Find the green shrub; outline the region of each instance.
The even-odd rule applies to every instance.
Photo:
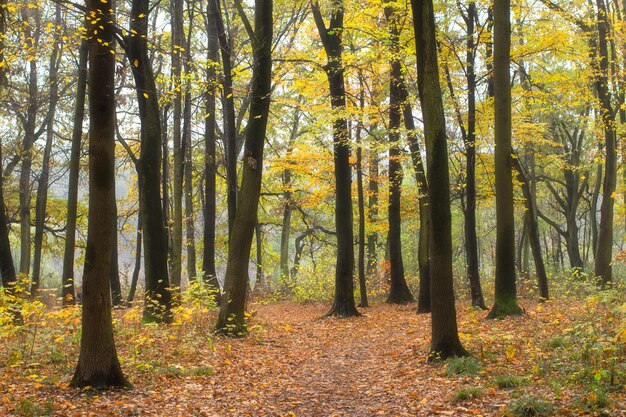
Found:
[[[549,416],[553,414],[555,410],[555,406],[554,405],[531,396],[524,396],[512,402],[509,406],[509,412],[513,415],[518,417]]]
[[[474,375],[478,373],[481,368],[480,364],[472,357],[454,357],[447,360],[447,368],[445,372],[446,376],[459,375]]]

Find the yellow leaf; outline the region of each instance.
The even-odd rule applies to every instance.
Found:
[[[133,62],[134,67],[138,68],[139,66],[139,62],[136,58]]]
[[[149,97],[149,95],[148,94],[144,92],[143,95],[147,100]]]

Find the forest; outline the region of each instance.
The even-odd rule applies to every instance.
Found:
[[[626,416],[626,167],[626,0],[0,0],[0,403],[1,416],[510,416]]]

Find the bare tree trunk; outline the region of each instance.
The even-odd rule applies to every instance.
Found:
[[[417,56],[418,88],[424,119],[424,128],[427,156],[427,170],[429,190],[429,210],[431,230],[430,239],[432,319],[432,336],[429,360],[444,359],[453,356],[465,356],[469,355],[462,345],[458,335],[453,285],[451,219],[447,142],[442,94],[439,79],[435,20],[432,0],[411,0]]]
[[[337,258],[335,278],[335,295],[333,305],[327,315],[346,317],[359,315],[354,300],[354,284],[353,280],[354,268],[353,224],[351,187],[350,140],[346,117],[341,115],[346,109],[346,97],[342,56],[343,45],[342,41],[344,12],[342,0],[337,0],[332,11],[329,27],[326,27],[317,2],[312,2],[311,7],[315,21],[328,61],[324,68],[328,78],[332,109],[334,113],[333,131],[336,196],[335,205],[335,219],[337,239]]]
[[[142,222],[141,209],[137,216],[137,229],[136,240],[135,259],[135,263],[131,280],[131,283],[127,299],[127,303],[130,304],[133,302],[135,295],[139,277],[141,267],[142,251],[142,226],[143,228]]]
[[[63,262],[61,289],[62,301],[64,306],[73,305],[75,301],[75,279],[74,270],[77,214],[78,187],[80,172],[80,163],[83,125],[85,112],[85,96],[87,84],[88,41],[82,40],[80,47],[76,99],[74,111],[74,124],[73,128],[68,187],[66,232]]]
[[[355,134],[356,144],[356,158],[358,209],[359,216],[358,225],[358,273],[360,297],[359,307],[369,307],[367,292],[365,264],[366,261],[365,256],[365,205],[364,200],[362,156],[363,150],[361,139],[363,124],[362,119],[358,120]],[[362,113],[365,105],[365,99],[363,77],[359,72],[359,107]]]
[[[81,344],[77,367],[69,386],[80,388],[89,386],[95,389],[129,385],[122,373],[116,351],[113,334],[109,280],[111,264],[114,208],[111,204],[115,186],[115,94],[114,90],[115,58],[109,49],[114,45],[113,26],[114,18],[112,6],[108,0],[87,0],[88,16],[102,16],[99,26],[86,25],[99,33],[89,36],[89,98],[90,120],[89,149],[89,221],[83,280],[83,306]]]
[[[251,90],[251,101],[246,132],[241,192],[229,241],[228,259],[224,287],[224,298],[225,302],[221,303],[216,329],[233,337],[247,333],[245,319],[245,305],[248,286],[248,268],[253,234],[257,220],[257,213],[261,187],[263,160],[263,150],[269,113],[271,90],[273,22],[273,0],[255,0],[254,29],[252,36],[254,63],[252,71]]]
[[[497,225],[496,232],[496,264],[494,305],[489,314],[488,318],[497,318],[509,315],[518,315],[523,313],[517,302],[515,259],[515,229],[512,175],[511,118],[510,57],[511,32],[510,13],[510,0],[503,0],[494,3],[494,77],[495,99],[494,103],[495,111],[495,169]]]

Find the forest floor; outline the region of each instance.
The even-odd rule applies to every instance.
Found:
[[[457,416],[544,415],[524,413],[523,404],[531,397],[549,404],[535,403],[529,407],[549,415],[587,415],[626,416],[626,393],[624,346],[616,332],[623,313],[600,301],[562,299],[541,304],[523,300],[526,315],[497,321],[484,320],[485,313],[459,303],[459,326],[463,342],[476,361],[430,364],[426,361],[430,336],[430,315],[416,315],[414,307],[379,304],[362,310],[362,318],[320,320],[328,305],[283,303],[253,306],[248,338],[232,339],[211,336],[208,332],[214,318],[201,308],[180,309],[177,322],[169,326],[142,326],[139,308],[115,311],[116,339],[122,368],[135,388],[101,393],[74,390],[67,387],[77,357],[79,310],[60,310],[50,313],[33,313],[31,331],[20,330],[0,339],[0,415],[109,416],[430,416],[442,415]],[[466,375],[454,375],[453,366]]]

